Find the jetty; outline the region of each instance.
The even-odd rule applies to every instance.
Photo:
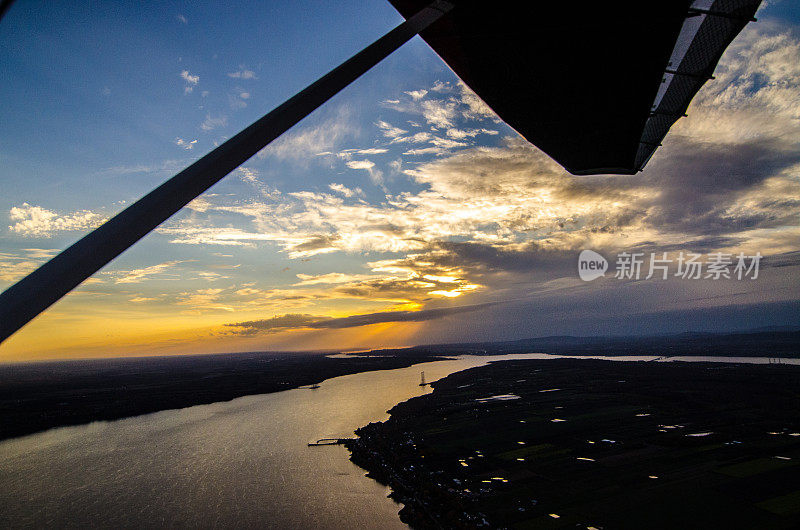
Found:
[[[347,438],[325,438],[317,440],[316,442],[309,442],[308,447],[315,446],[336,445],[340,445],[345,443],[349,441],[353,441],[355,439]]]

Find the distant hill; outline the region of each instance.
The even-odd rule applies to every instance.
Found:
[[[733,333],[689,332],[667,335],[641,336],[554,336],[530,338],[511,341],[462,343],[424,345],[406,348],[372,350],[370,355],[420,355],[467,354],[488,355],[532,352],[575,355],[603,355],[607,356],[622,355],[692,356],[735,356],[800,358],[800,326],[776,326]]]

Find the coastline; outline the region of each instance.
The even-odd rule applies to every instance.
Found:
[[[366,357],[352,356],[334,358],[327,354],[291,353],[248,353],[176,357],[112,359],[31,363],[0,366],[0,440],[19,437],[58,427],[85,424],[95,421],[109,421],[161,411],[226,401],[245,396],[271,393],[317,384],[334,377],[376,370],[387,370],[445,359],[439,356],[422,355]]]
[[[670,528],[691,524],[744,528],[751,527],[790,528],[800,523],[800,509],[793,507],[800,460],[800,418],[796,396],[800,388],[800,370],[797,366],[694,363],[655,363],[560,359],[501,362],[456,373],[434,383],[434,392],[394,406],[386,422],[372,423],[355,431],[359,438],[346,444],[356,465],[368,471],[368,476],[392,488],[391,497],[405,506],[398,516],[413,528],[554,527]]]

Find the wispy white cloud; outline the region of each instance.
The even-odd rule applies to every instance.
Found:
[[[118,284],[139,283],[147,279],[152,279],[153,276],[159,275],[169,271],[179,264],[184,262],[177,260],[167,262],[138,269],[134,269],[125,271],[115,271],[103,272],[114,278],[114,282]],[[174,277],[170,279],[176,279]]]
[[[446,148],[436,147],[432,146],[432,147],[410,149],[404,152],[403,151],[403,155],[411,156],[432,155],[430,154],[440,156],[448,153],[449,152]]]
[[[439,128],[447,128],[453,126],[453,121],[456,116],[456,110],[457,102],[453,100],[426,100],[421,102],[422,111],[422,115],[429,124]]]
[[[368,170],[374,167],[376,165],[369,160],[353,160],[346,163],[349,168],[354,169],[361,169]]]
[[[237,172],[241,180],[249,185],[265,198],[275,199],[281,195],[280,191],[264,183],[259,177],[258,171],[251,168],[242,166],[237,169]]]
[[[348,198],[359,195],[363,195],[363,191],[358,187],[351,189],[342,184],[336,183],[329,184],[329,188],[335,192],[339,193]]]
[[[319,275],[310,275],[301,273],[296,275],[300,281],[294,284],[296,286],[304,286],[324,284],[339,284],[359,281],[379,279],[381,277],[376,275],[335,273],[330,273]]]
[[[218,311],[233,312],[234,308],[220,299],[224,289],[220,288],[209,288],[189,292],[185,292],[180,295],[177,302],[180,305],[189,306],[185,313],[196,314],[211,311]]]
[[[177,136],[174,142],[177,146],[181,147],[187,150],[189,150],[193,149],[193,148],[197,142],[197,140],[188,141],[183,139]]]
[[[437,92],[448,92],[452,90],[452,84],[449,82],[444,82],[437,80],[431,88],[432,91]]]
[[[28,258],[35,259],[49,259],[59,253],[59,249],[50,249],[30,248],[22,249],[26,254]]]
[[[156,172],[161,173],[166,172],[170,173],[183,168],[187,165],[188,160],[168,159],[160,163],[148,165],[143,164],[137,165],[108,167],[100,171],[99,174],[110,175],[126,175],[131,174]]]
[[[356,154],[365,155],[370,155],[387,153],[389,149],[381,148],[368,148],[366,149],[360,149],[355,151]]]
[[[375,163],[367,159],[361,160],[351,160],[346,162],[347,167],[358,170],[365,170],[367,171],[372,182],[377,186],[381,188],[385,191],[387,191],[384,184],[383,176],[383,172],[379,169],[375,167]]]
[[[238,70],[227,74],[231,78],[247,80],[253,79],[257,79],[256,74],[251,70],[246,69],[242,67]]]
[[[207,114],[205,120],[201,125],[201,129],[205,131],[210,131],[218,128],[227,126],[228,117],[224,115],[220,115],[213,118],[211,114]]]
[[[184,24],[188,24],[188,19],[182,14],[178,14],[176,17],[176,19],[180,22]]]
[[[191,93],[199,81],[199,75],[191,75],[188,70],[184,70],[180,73],[180,77],[186,82],[184,89],[184,93],[187,94]]]
[[[188,203],[185,207],[187,209],[202,213],[207,211],[213,208],[212,204],[207,198],[203,196],[199,196]]]
[[[292,160],[306,165],[317,154],[334,151],[338,145],[347,139],[354,137],[358,131],[358,127],[353,121],[349,107],[341,106],[331,111],[331,115],[317,124],[304,126],[285,134],[260,151],[257,156],[261,159],[272,157],[284,160]]]
[[[17,281],[37,268],[41,265],[42,260],[30,255],[23,255],[12,252],[0,252],[0,282],[4,283]]]
[[[246,99],[247,101],[250,97],[250,93],[238,88],[228,95],[229,101],[231,108],[236,109],[241,109],[247,107]]]
[[[417,90],[404,92],[407,94],[413,98],[411,99],[418,100],[423,99],[428,92],[428,91],[424,89],[421,89]]]
[[[392,139],[400,137],[408,132],[408,131],[402,129],[394,126],[385,121],[379,121],[375,124],[381,129],[384,136]]]
[[[158,298],[154,297],[149,297],[135,296],[137,297],[130,298],[128,301],[132,303],[143,303],[150,302],[158,300]]]
[[[465,117],[478,119],[483,118],[492,118],[496,121],[500,121],[492,109],[474,92],[465,84],[459,80],[458,86],[460,93],[461,103],[466,106]]]

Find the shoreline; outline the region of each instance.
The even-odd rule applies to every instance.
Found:
[[[359,438],[346,444],[352,460],[373,479],[391,488],[390,498],[404,505],[398,517],[414,528],[563,527],[672,528],[697,520],[733,528],[757,527],[790,528],[800,523],[800,508],[785,499],[794,499],[800,461],[800,410],[795,397],[800,389],[800,369],[790,365],[749,365],[710,363],[615,363],[608,361],[562,359],[501,362],[457,372],[434,383],[434,392],[396,405],[385,422],[371,423],[355,431]],[[648,510],[629,507],[628,497],[638,499]],[[748,498],[733,498],[734,489],[747,492]]]
[[[327,354],[297,354],[250,353],[219,356],[198,356],[191,358],[131,358],[115,360],[68,361],[60,363],[32,363],[0,368],[0,441],[42,432],[53,428],[86,424],[96,421],[111,421],[156,412],[227,401],[246,396],[272,393],[313,385],[335,377],[370,371],[403,368],[421,363],[442,360],[446,357],[430,355],[332,358]]]

